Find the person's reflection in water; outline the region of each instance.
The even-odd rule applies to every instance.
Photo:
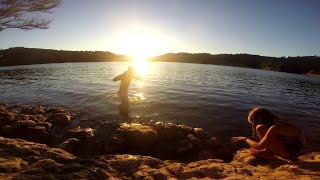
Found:
[[[113,80],[114,81],[121,81],[120,87],[118,93],[121,103],[119,106],[119,113],[127,117],[129,116],[129,106],[128,89],[129,85],[132,79],[134,78],[138,80],[142,80],[143,79],[139,76],[137,74],[132,66],[129,66],[127,71],[126,71],[120,75],[116,76]]]

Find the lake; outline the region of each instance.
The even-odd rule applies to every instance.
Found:
[[[293,123],[304,129],[315,139],[320,139],[319,131],[320,127],[320,78],[294,74],[245,68],[211,65],[180,63],[165,63],[155,62],[148,64],[148,70],[142,81],[133,80],[129,88],[131,116],[144,121],[160,121],[171,122],[204,128],[210,135],[227,138],[239,135],[250,135],[251,131],[247,119],[248,110],[256,106],[262,106],[277,114],[290,118]],[[113,78],[127,69],[128,63],[115,63],[103,62],[101,63],[69,63],[0,67],[0,102],[7,103],[11,105],[24,105],[65,106],[78,114],[75,124],[83,125],[92,124],[96,121],[122,121],[123,117],[118,114],[119,99],[117,93],[119,86],[119,82],[112,82]]]

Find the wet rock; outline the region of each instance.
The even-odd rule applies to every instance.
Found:
[[[194,128],[194,132],[197,137],[204,138],[208,138],[208,135],[203,128]]]
[[[53,124],[54,125],[56,125],[65,126],[70,124],[72,120],[71,118],[72,118],[70,114],[66,113],[54,113],[56,114],[52,114],[49,118],[49,122]]]
[[[185,125],[179,125],[177,126],[184,134],[188,134],[193,133],[193,128],[189,126]]]
[[[87,137],[91,137],[94,136],[94,132],[92,128],[80,128],[80,126],[78,126],[74,128],[67,131],[66,130],[65,137],[68,138],[72,138],[83,139]]]
[[[57,113],[66,113],[69,111],[65,108],[61,107],[57,108],[52,108],[48,110],[48,113],[56,114]]]
[[[21,113],[24,114],[34,115],[37,114],[42,114],[46,113],[45,109],[41,106],[37,107],[26,107],[22,108]]]
[[[156,130],[158,134],[160,139],[163,140],[173,140],[182,138],[184,135],[181,130],[180,132],[179,130],[175,124],[171,123],[168,123],[158,122],[153,125],[155,130]]]

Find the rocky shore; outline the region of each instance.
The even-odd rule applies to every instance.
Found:
[[[211,137],[201,128],[195,128],[184,125],[177,125],[170,123],[157,122],[141,124],[135,123],[101,123],[95,128],[74,126],[70,124],[76,116],[65,108],[24,107],[0,105],[0,178],[44,179],[70,179],[85,178],[104,179],[108,178],[129,179],[182,179],[197,178],[232,179],[265,178],[269,179],[302,178],[315,179],[320,177],[320,152],[309,152],[299,157],[297,162],[290,162],[278,160],[267,160],[256,158],[249,153],[247,148],[240,150],[233,156],[234,149],[240,149],[241,146],[231,148]]]

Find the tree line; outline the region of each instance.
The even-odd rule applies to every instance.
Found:
[[[152,58],[153,61],[166,62],[172,62],[195,63],[208,64],[221,65],[243,67],[268,70],[284,72],[302,74],[307,74],[307,73],[320,75],[320,57],[316,56],[312,56],[282,57],[273,57],[256,55],[246,54],[220,54],[214,55],[206,53],[169,53]]]
[[[78,62],[101,62],[128,61],[128,57],[123,55],[118,55],[110,52],[96,51],[66,51],[62,50],[40,49],[32,48],[14,47],[16,48],[11,48],[3,50],[0,50],[0,66],[24,65],[35,64],[55,63]]]
[[[245,54],[219,54],[215,55],[207,53],[169,53],[151,58],[150,59],[152,62],[172,62],[191,63],[208,64],[232,66],[260,69],[293,73],[304,74],[308,73],[313,74],[320,74],[320,57],[316,56],[278,57],[273,57]],[[76,62],[123,62],[131,60],[128,56],[115,54],[110,52],[98,51],[68,51],[60,50],[42,49],[30,48],[16,47],[3,50],[0,50],[0,66],[24,65],[33,64],[55,63]]]

